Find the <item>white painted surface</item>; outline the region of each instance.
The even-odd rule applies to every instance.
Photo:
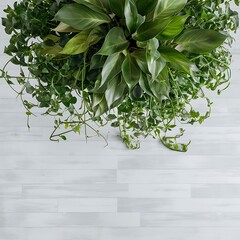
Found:
[[[193,139],[188,153],[173,153],[155,141],[149,140],[144,141],[140,150],[133,151],[127,150],[114,135],[116,130],[111,130],[109,137],[109,146],[104,149],[104,142],[100,139],[91,139],[87,145],[82,137],[71,135],[68,142],[55,143],[49,142],[48,137],[51,131],[52,119],[44,117],[33,118],[31,122],[32,128],[29,133],[26,126],[25,111],[20,102],[6,84],[1,79],[0,86],[0,240],[151,240],[240,240],[240,98],[240,67],[239,63],[240,45],[238,33],[233,52],[234,56],[232,67],[233,71],[232,86],[220,96],[212,95],[214,103],[212,117],[201,126],[188,127],[185,138]],[[1,40],[0,53],[8,40],[1,27]],[[0,3],[1,11],[7,3],[12,4],[12,0],[5,3]],[[7,57],[1,54],[1,67]]]

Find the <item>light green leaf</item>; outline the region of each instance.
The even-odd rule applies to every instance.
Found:
[[[150,12],[155,8],[158,1],[156,0],[136,0],[136,5],[139,13],[144,16],[145,15]]]
[[[58,26],[56,28],[52,29],[53,31],[58,32],[79,32],[79,30],[75,29],[68,25],[62,22],[60,22]]]
[[[110,55],[114,53],[120,52],[128,48],[129,44],[129,42],[127,41],[122,28],[118,27],[113,27],[108,33],[103,44],[103,45],[99,51],[98,54],[105,55]]]
[[[101,82],[97,90],[100,91],[105,88],[106,90],[106,85],[118,74],[119,74],[121,70],[121,66],[124,60],[124,55],[121,53],[116,53],[111,55],[107,58],[102,70],[101,77]]]
[[[186,21],[189,16],[190,15],[185,15],[181,16],[176,16],[172,18],[172,20],[162,32],[156,37],[160,40],[167,40],[172,39],[178,35],[183,31],[184,27],[184,25]]]
[[[137,30],[136,34],[132,37],[136,40],[139,41],[145,41],[153,38],[159,34],[164,31],[164,30],[170,22],[171,22],[172,18],[167,18],[169,19],[157,19],[153,21],[144,22]]]
[[[170,63],[172,66],[174,68],[178,70],[186,72],[189,74],[194,70],[197,70],[197,68],[185,55],[170,47],[161,47],[158,49],[161,55],[165,60],[165,61]]]
[[[105,96],[107,103],[109,109],[113,108],[117,106],[121,103],[125,95],[124,93],[127,86],[125,82],[122,78],[122,76],[123,75],[119,74],[113,78],[108,84],[107,88],[105,92]]]
[[[143,23],[145,18],[138,14],[137,8],[135,3],[134,0],[125,0],[124,13],[125,18],[126,22],[126,25],[130,33],[134,33],[139,26],[140,25]]]
[[[87,41],[87,40],[89,36],[90,31],[88,30],[84,31],[83,31],[76,35],[71,39],[66,44],[61,52],[61,54],[72,55],[79,54],[84,52],[88,49],[89,45],[89,44]]]
[[[195,29],[193,30],[188,30],[183,33],[175,42],[179,44],[178,48],[187,50],[188,52],[197,53],[199,54],[202,53],[210,52],[220,46],[225,41],[228,36],[225,35],[220,33],[213,30],[205,29]]]
[[[187,3],[188,0],[158,0],[158,3],[155,9],[153,19],[160,18],[168,17],[178,13],[182,10]]]
[[[93,11],[93,10],[86,6],[80,4],[74,3],[72,4],[67,4],[62,7],[56,14],[54,19],[58,21],[62,22],[76,29],[81,30],[85,30],[96,27],[104,23],[108,23],[112,20],[107,16],[109,15],[102,13]]]
[[[94,93],[93,96],[93,100],[92,100],[93,102],[92,109],[94,113],[94,116],[97,117],[101,116],[103,114],[107,111],[107,103],[105,97],[105,95],[103,94],[98,94]]]
[[[86,30],[79,33],[69,40],[61,52],[61,54],[74,55],[79,54],[84,52],[92,45],[96,44],[103,36],[101,36],[101,32],[98,31],[98,28],[96,28],[92,30]]]
[[[140,76],[141,71],[134,57],[129,53],[127,53],[126,57],[122,65],[122,74],[125,81],[128,86],[129,90],[132,90],[135,85],[139,82]]]

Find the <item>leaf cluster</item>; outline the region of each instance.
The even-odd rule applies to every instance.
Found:
[[[11,35],[10,45],[5,48],[5,52],[11,56],[10,62],[20,66],[20,76],[12,76],[8,74],[5,66],[1,73],[13,89],[13,78],[23,87],[18,92],[27,111],[28,117],[33,114],[31,109],[37,107],[45,109],[44,114],[55,116],[55,124],[51,140],[66,139],[65,134],[72,131],[79,133],[83,131],[88,138],[87,128],[105,138],[97,129],[110,122],[113,127],[119,128],[119,135],[129,148],[139,148],[139,137],[147,137],[160,138],[164,145],[176,151],[186,151],[188,144],[178,144],[177,140],[183,133],[183,129],[177,136],[166,136],[166,133],[173,129],[180,123],[186,124],[201,123],[210,115],[211,102],[205,95],[203,87],[213,90],[218,89],[219,93],[229,85],[231,55],[223,43],[231,44],[233,39],[229,33],[236,30],[239,24],[237,12],[233,11],[228,0],[205,1],[195,0],[76,0],[23,0],[4,10],[7,14],[3,21],[6,33]],[[204,98],[209,109],[203,114],[194,109],[192,101],[199,98]],[[30,102],[22,98],[26,93],[31,94],[35,102]],[[66,129],[62,132],[58,132],[62,126]],[[96,127],[92,127],[91,122],[96,123]],[[25,67],[30,74],[25,74]],[[223,89],[218,88],[224,84]]]

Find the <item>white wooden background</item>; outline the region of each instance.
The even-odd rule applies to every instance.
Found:
[[[1,79],[0,86],[0,240],[161,240],[240,240],[240,90],[239,65],[240,43],[238,34],[233,50],[234,57],[232,66],[233,74],[231,87],[219,97],[212,93],[212,98],[214,102],[212,117],[201,126],[189,127],[186,135],[192,142],[189,151],[185,153],[177,153],[167,150],[157,141],[148,140],[144,141],[140,150],[130,151],[114,136],[115,132],[111,132],[109,138],[109,146],[104,149],[104,142],[100,139],[91,139],[87,145],[83,139],[72,135],[67,142],[56,143],[50,142],[48,138],[52,125],[52,119],[44,117],[33,118],[31,122],[32,128],[30,132],[26,128],[25,111],[20,101]],[[0,32],[0,53],[8,40],[1,27]],[[13,0],[0,2],[1,17],[3,16],[2,9]],[[1,66],[8,59],[1,53]]]

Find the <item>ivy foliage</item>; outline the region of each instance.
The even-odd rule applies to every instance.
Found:
[[[1,71],[1,75],[18,94],[21,98],[29,116],[33,115],[33,108],[45,108],[44,114],[54,116],[55,120],[54,130],[50,137],[51,140],[66,139],[66,132],[83,132],[88,138],[88,128],[105,139],[98,128],[109,123],[114,127],[119,128],[119,135],[129,148],[139,148],[139,138],[150,136],[161,139],[162,143],[169,148],[178,151],[186,151],[189,144],[177,144],[177,139],[182,136],[184,130],[180,128],[180,134],[171,137],[165,134],[177,126],[178,122],[186,124],[201,123],[210,115],[211,101],[206,97],[203,89],[218,90],[218,94],[229,85],[231,55],[226,46],[232,44],[233,39],[230,34],[236,31],[239,24],[238,13],[230,8],[230,0],[148,0],[23,0],[5,9],[6,15],[2,20],[6,33],[12,36],[9,43],[4,52],[12,57]],[[199,98],[205,99],[209,109],[203,114],[194,109],[192,101]],[[7,66],[9,62],[19,66],[20,71],[19,76],[8,75]],[[33,102],[23,99],[25,94],[31,94]],[[14,89],[15,83],[22,86],[21,92]],[[239,0],[234,0],[235,4],[239,6]],[[98,126],[93,128],[93,122]]]

